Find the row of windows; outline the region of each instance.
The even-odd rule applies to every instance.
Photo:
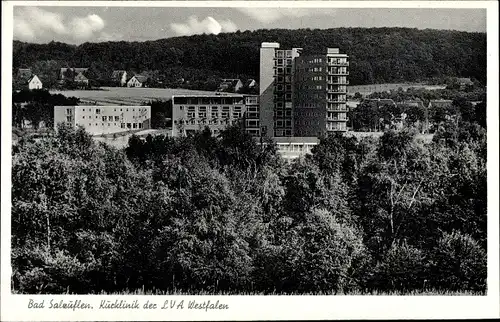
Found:
[[[304,85],[302,88],[305,90],[323,90],[323,86],[321,85]]]
[[[259,125],[259,121],[255,120],[247,120],[246,123],[246,127],[257,127],[258,129]]]
[[[278,144],[277,146],[279,151],[284,152],[304,152],[309,153],[315,145],[316,144]]]
[[[291,58],[292,56],[292,50],[275,50],[275,57],[280,58]]]
[[[232,114],[232,118],[238,119],[237,118],[242,118],[242,113],[240,112],[234,112],[231,114],[229,112],[224,112],[220,113],[216,112],[213,112],[210,114],[211,118],[218,118],[220,114],[221,119],[222,118],[229,118]],[[207,118],[208,114],[205,112],[198,112],[197,114],[194,112],[189,112],[187,113],[187,117],[188,119],[201,118]]]
[[[278,66],[286,66],[284,65],[288,66],[292,65],[292,59],[276,59],[275,61],[275,65]]]
[[[332,131],[345,131],[346,129],[346,123],[344,122],[328,122],[327,125],[327,130]]]
[[[276,81],[279,83],[283,83],[283,82],[287,83],[291,83],[292,80],[291,76],[287,75],[289,76],[280,76],[280,75],[276,77]]]
[[[208,110],[206,109],[210,109],[212,111],[219,111],[221,107],[219,106],[209,106],[211,107],[203,106],[187,106],[187,111],[190,112],[195,112],[196,110],[204,112]],[[232,109],[235,111],[240,111],[242,110],[242,106],[232,106]],[[230,106],[222,106],[222,111],[226,111],[229,112],[230,108]],[[179,106],[180,110],[184,110],[184,106]]]
[[[127,128],[130,129],[130,128],[137,129],[141,129],[143,128],[143,124],[141,123],[120,123],[120,127],[123,129]],[[118,126],[118,123],[100,123],[101,128],[102,127],[107,126],[109,127],[114,126]],[[90,127],[93,126],[93,123],[88,123],[89,128]],[[95,126],[99,126],[99,123],[95,123]],[[83,123],[82,125],[84,125]]]
[[[292,94],[290,93],[285,93],[283,96],[283,93],[278,93],[274,95],[274,99],[275,101],[284,100],[282,99],[287,100],[291,100],[292,98]]]
[[[292,115],[291,110],[275,110],[274,112],[274,116],[277,117],[291,117]]]
[[[290,120],[275,120],[274,125],[278,128],[286,127],[287,128],[291,128],[292,126],[292,121]]]
[[[315,58],[310,60],[307,62],[311,64],[314,63],[322,63],[322,58]]]
[[[281,84],[277,84],[275,87],[277,91],[281,91],[285,90],[286,91],[291,91],[292,89],[292,85],[290,84],[285,85]]]
[[[332,68],[332,67],[328,69],[328,73],[337,74],[347,74],[347,68],[343,67],[337,68]]]
[[[230,105],[239,104],[243,104],[243,97],[174,97],[174,105],[213,105],[226,104]]]
[[[197,119],[192,119],[190,120],[185,120],[187,121],[181,120],[174,120],[174,124],[178,124],[197,125],[224,125],[237,124],[238,120],[214,120],[212,119],[208,120],[204,119],[199,120]]]
[[[316,103],[311,102],[308,102],[304,103],[297,107],[302,108],[317,108],[320,106]]]
[[[331,64],[348,64],[347,59],[348,58],[328,58],[328,63]]]
[[[111,121],[115,120],[114,121],[118,122],[123,117],[119,116],[101,116],[96,115],[95,118],[96,119],[101,118],[103,122]],[[134,119],[138,119],[145,118],[145,116],[141,116],[133,115],[132,118]],[[92,119],[92,116],[87,116],[87,119]],[[86,116],[84,115],[83,114],[82,119],[86,119]]]
[[[328,94],[327,96],[327,100],[335,102],[345,102],[347,98],[346,95],[342,95]]]
[[[67,108],[66,110],[66,114],[71,115],[73,114],[73,108]],[[146,112],[147,110],[147,108],[137,108],[137,111],[140,112]],[[117,112],[118,110],[122,113],[124,109],[122,108],[113,108],[114,112]],[[95,108],[95,110],[94,110],[96,114],[101,114],[101,109],[99,108]],[[92,108],[87,108],[88,112],[92,112]],[[136,110],[136,108],[130,108],[133,111],[131,112],[135,112]],[[86,112],[86,108],[82,108],[82,112]],[[124,108],[127,113],[129,110],[129,108]],[[111,109],[105,109],[107,111]]]
[[[292,72],[292,68],[290,67],[285,67],[287,68],[281,67],[277,67],[275,70],[275,75],[291,74]]]
[[[283,136],[287,137],[291,137],[292,135],[292,130],[290,129],[275,129],[274,134],[274,136],[279,137],[283,137]]]

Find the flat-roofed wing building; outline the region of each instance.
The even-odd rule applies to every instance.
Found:
[[[254,95],[233,94],[225,93],[216,93],[205,95],[172,95],[172,136],[180,136],[189,135],[208,126],[214,135],[218,135],[223,130],[227,127],[241,122],[247,132],[254,136],[260,136],[259,109],[259,105],[258,96]]]
[[[73,127],[81,126],[88,132],[93,135],[111,134],[123,132],[138,131],[151,128],[151,106],[108,106],[86,105],[78,106],[54,106],[54,127],[56,131],[59,123],[64,123]]]

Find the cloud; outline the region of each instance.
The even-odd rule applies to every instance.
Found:
[[[328,9],[327,12],[320,8],[259,8],[244,7],[242,8],[236,8],[241,12],[254,19],[262,23],[270,23],[279,20],[283,18],[299,18],[312,15],[323,14],[332,14],[332,9]]]
[[[210,16],[200,21],[198,19],[196,16],[190,16],[186,23],[171,23],[170,26],[171,28],[177,35],[182,36],[197,34],[218,34],[221,32],[234,32],[238,29],[235,23],[230,20],[226,20],[218,22],[217,20]]]
[[[58,13],[54,13],[38,7],[22,7],[14,14],[14,38],[25,41],[46,41],[63,39],[73,41],[81,41],[91,39],[94,35],[99,35],[105,26],[105,22],[98,15],[92,14],[82,17],[72,17],[69,21],[65,21],[64,17]]]
[[[92,14],[85,17],[77,17],[73,18],[71,22],[72,34],[78,39],[90,39],[95,33],[100,31],[104,28],[105,24],[103,20],[97,15]]]

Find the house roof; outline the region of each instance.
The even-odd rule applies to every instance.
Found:
[[[84,76],[82,72],[78,73],[74,78],[76,80],[88,80],[88,78]]]
[[[457,80],[459,83],[468,84],[473,84],[472,80],[469,78],[457,78]]]
[[[32,73],[31,69],[21,69],[21,67],[18,71],[18,77],[23,79],[27,79],[31,77],[32,77]]]
[[[246,86],[250,86],[253,82],[254,86],[258,83],[253,79],[248,79],[245,83]]]
[[[241,82],[241,80],[239,79],[222,79],[222,81],[219,86],[218,90],[221,91],[221,90],[234,89],[239,82]]]
[[[148,77],[143,75],[135,75],[131,78],[135,77],[139,82],[143,83],[147,81]]]
[[[114,70],[112,73],[112,78],[121,78],[126,71],[124,70]]]
[[[438,100],[432,100],[430,101],[431,105],[450,105],[454,102],[451,100],[440,99]]]

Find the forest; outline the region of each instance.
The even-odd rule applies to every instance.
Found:
[[[178,80],[183,79],[187,88],[208,89],[214,86],[219,78],[259,78],[259,51],[261,42],[279,42],[282,48],[303,47],[305,53],[323,52],[326,47],[336,47],[350,56],[350,85],[381,83],[427,81],[457,76],[473,78],[485,85],[486,65],[486,34],[439,30],[402,28],[335,28],[331,29],[264,29],[215,35],[196,35],[141,42],[116,42],[84,43],[78,46],[55,42],[36,44],[13,41],[13,63],[14,73],[19,68],[30,68],[49,86],[56,82],[60,67],[89,67],[89,74],[95,81],[106,84],[113,70],[119,69],[138,72],[151,71],[164,77],[164,86],[171,87],[181,86]]]
[[[486,293],[487,189],[486,156],[486,129],[472,119],[461,118],[457,121],[445,121],[430,143],[417,139],[415,130],[387,131],[378,139],[338,135],[323,138],[310,155],[289,163],[280,158],[275,144],[267,138],[258,143],[237,126],[229,127],[215,138],[207,128],[189,137],[148,136],[145,140],[132,136],[126,148],[120,150],[94,140],[84,130],[61,126],[55,135],[38,140],[24,138],[12,147],[12,290],[18,293],[125,293],[139,289],[154,294],[187,292],[192,294],[374,294],[407,293],[418,290],[470,292],[481,295]]]

